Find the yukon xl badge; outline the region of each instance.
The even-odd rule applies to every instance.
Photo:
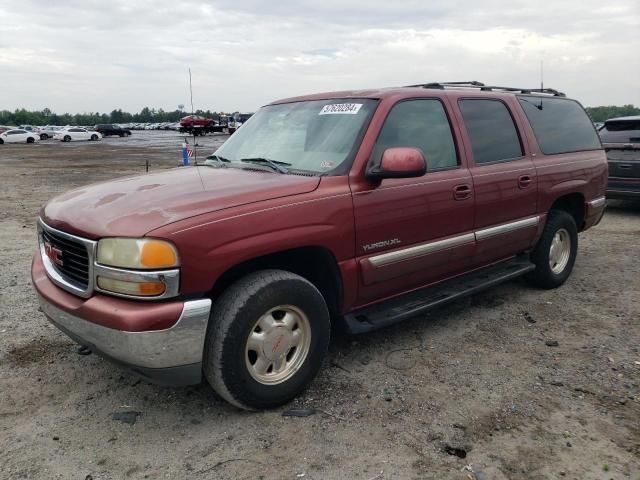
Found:
[[[392,239],[382,241],[369,244],[363,246],[364,251],[370,251],[375,249],[379,249],[385,247],[389,247],[395,245],[397,245],[401,243],[400,239],[396,238]]]

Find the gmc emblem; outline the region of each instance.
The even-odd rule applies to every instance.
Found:
[[[50,260],[55,264],[62,266],[64,265],[62,257],[63,253],[61,250],[53,246],[49,242],[45,242],[44,245],[45,253]]]

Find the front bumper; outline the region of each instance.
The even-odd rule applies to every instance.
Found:
[[[152,382],[167,385],[184,385],[200,383],[202,377],[201,373],[204,343],[211,305],[211,299],[201,299],[182,302],[167,302],[155,304],[118,299],[103,295],[95,295],[88,299],[79,298],[64,291],[52,283],[46,274],[39,254],[35,254],[32,266],[32,280],[38,295],[42,311],[53,324],[78,343],[128,369]],[[162,324],[172,324],[169,328],[158,330],[138,330],[139,325],[149,325],[149,311]]]

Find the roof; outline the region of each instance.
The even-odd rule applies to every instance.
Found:
[[[604,122],[606,123],[610,122],[625,121],[640,121],[640,115],[635,115],[637,116],[631,116],[619,117],[608,119]]]
[[[366,98],[379,99],[400,94],[405,94],[410,95],[415,93],[417,88],[424,92],[428,90],[432,92],[454,90],[458,91],[463,90],[499,94],[534,94],[542,96],[548,96],[565,97],[565,94],[556,90],[548,88],[524,88],[492,86],[476,81],[469,81],[467,82],[435,82],[397,87],[390,87],[374,89],[352,90],[326,92],[294,97],[286,98],[271,102],[271,104],[277,104],[316,100],[324,100],[338,98]]]

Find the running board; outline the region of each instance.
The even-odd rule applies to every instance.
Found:
[[[479,292],[488,288],[513,279],[533,270],[536,266],[530,262],[528,256],[519,256],[509,260],[477,270],[471,273],[419,290],[367,307],[351,312],[344,317],[347,329],[351,334],[360,334],[388,326],[425,312],[433,308]]]

